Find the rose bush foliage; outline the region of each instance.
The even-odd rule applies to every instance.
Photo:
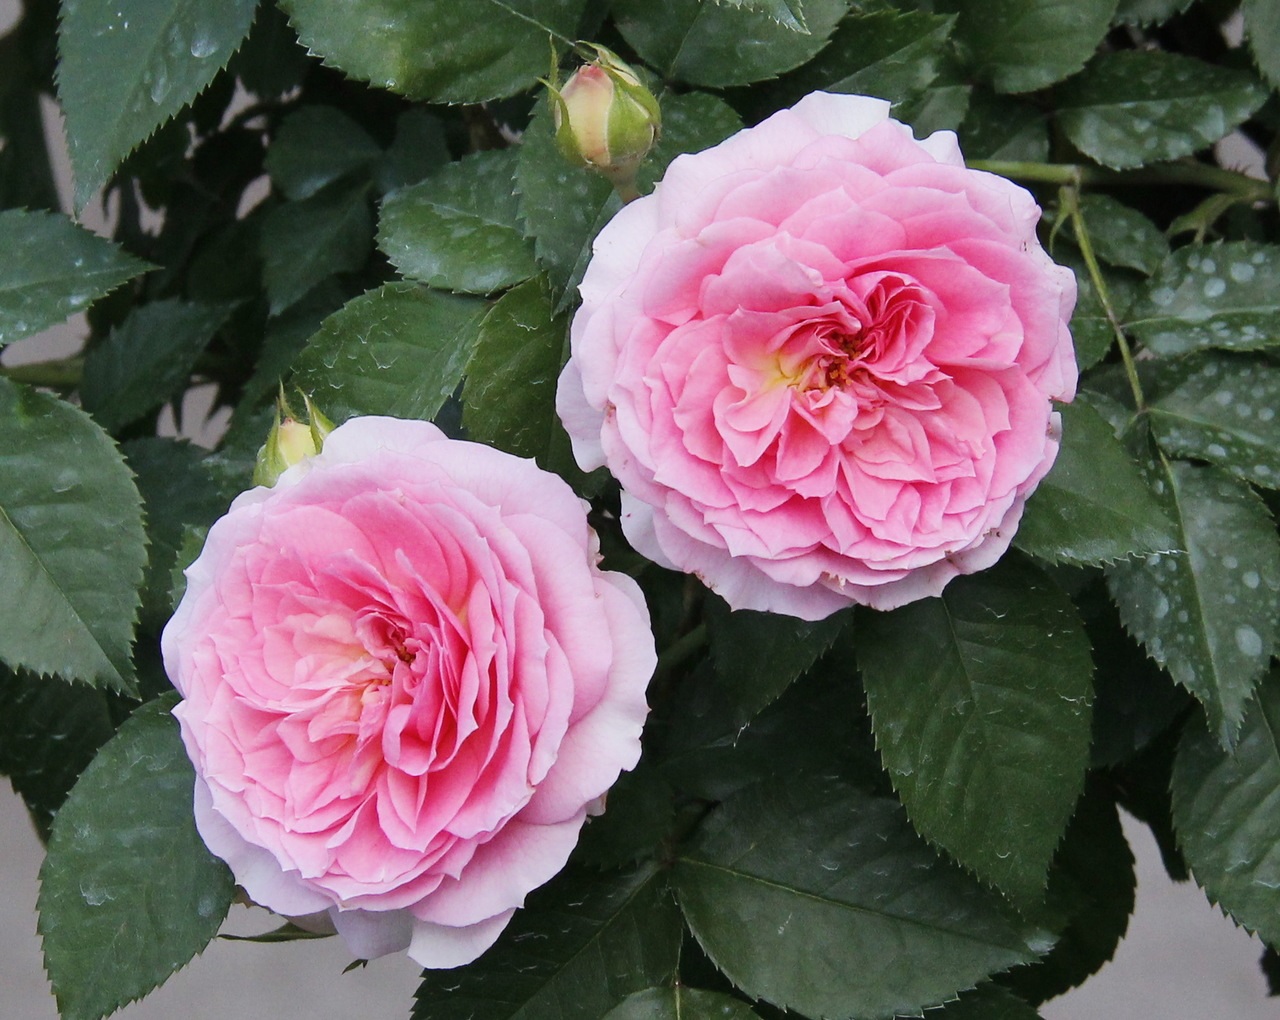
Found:
[[[63,1020],[97,1020],[167,980],[215,937],[232,900],[260,902],[236,922],[258,939],[300,939],[336,923],[355,956],[404,945],[429,969],[408,1012],[414,1019],[671,1016],[703,1007],[762,1017],[1025,1016],[1105,965],[1132,912],[1133,866],[1116,810],[1122,805],[1156,832],[1171,874],[1193,877],[1225,914],[1276,946],[1279,761],[1270,738],[1280,606],[1278,508],[1280,239],[1274,155],[1280,26],[1264,0],[846,2],[570,0],[236,0],[232,3],[59,0],[0,19],[0,407],[0,763],[47,843],[37,920],[47,971]],[[547,88],[607,51],[661,104],[660,135],[639,99],[626,116],[630,163],[614,181],[563,160]],[[279,388],[337,423],[332,445],[269,490],[251,484]],[[498,694],[455,747],[429,673]],[[54,103],[65,118],[73,187],[53,175]],[[297,1009],[324,1012],[329,978],[312,972]],[[75,346],[50,353],[34,335],[69,318]],[[225,1009],[252,1016],[251,989],[228,988]]]

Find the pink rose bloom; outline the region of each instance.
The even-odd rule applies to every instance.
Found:
[[[583,469],[607,465],[623,487],[623,528],[636,549],[664,566],[696,574],[732,606],[819,619],[853,602],[887,609],[940,592],[951,577],[986,568],[1007,549],[1028,496],[1049,469],[1058,450],[1059,419],[1050,402],[1073,398],[1077,373],[1068,325],[1077,292],[1072,272],[1050,261],[1034,235],[1040,211],[1029,193],[1003,178],[965,168],[952,132],[915,141],[909,128],[888,118],[889,103],[865,97],[818,93],[702,153],[677,157],[652,195],[625,206],[599,234],[581,289],[583,303],[572,324],[572,357],[560,379],[557,405]]]
[[[287,916],[326,912],[354,953],[367,958],[404,948],[424,967],[454,967],[471,961],[493,943],[525,896],[563,868],[586,817],[601,810],[604,792],[639,759],[646,686],[656,662],[648,615],[638,587],[626,576],[597,570],[597,545],[580,502],[561,480],[529,462],[477,444],[449,440],[428,422],[368,417],[351,420],[328,436],[321,453],[288,470],[273,488],[256,488],[240,496],[211,530],[201,555],[187,571],[187,592],[162,637],[165,669],[185,700],[174,710],[196,771],[195,812],[199,833],[254,901]]]

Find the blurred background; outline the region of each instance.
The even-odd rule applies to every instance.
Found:
[[[1269,1020],[1280,1016],[1280,1000],[1267,998],[1266,983],[1258,967],[1262,944],[1225,919],[1192,883],[1171,883],[1162,866],[1156,846],[1145,826],[1126,817],[1125,830],[1137,858],[1138,898],[1129,931],[1113,962],[1082,987],[1042,1007],[1044,1020],[1206,1020]],[[405,956],[390,957],[344,975],[350,956],[336,939],[277,945],[261,945],[219,940],[157,992],[115,1014],[123,1020],[347,1020],[352,1017],[397,1020],[407,1019],[420,972]],[[0,779],[0,1020],[56,1020],[57,1013],[42,967],[35,910],[42,850],[21,802]],[[2,360],[9,364],[75,353],[86,330],[79,317],[64,326],[5,349]],[[249,934],[270,931],[279,921],[263,910],[236,907],[223,930],[228,933]],[[50,146],[59,155],[63,208],[70,210],[70,180],[58,111],[51,102],[45,112]],[[192,393],[183,417],[190,438],[208,444],[217,436],[221,421],[204,422],[200,393]],[[81,216],[86,226],[105,234],[107,218],[96,201]],[[0,35],[17,17],[19,0],[0,0]]]

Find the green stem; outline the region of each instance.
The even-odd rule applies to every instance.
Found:
[[[700,623],[673,643],[659,656],[654,676],[656,682],[668,675],[706,646],[708,639],[705,623]]]
[[[13,381],[35,386],[56,389],[72,389],[80,385],[83,368],[83,357],[77,356],[63,359],[15,365],[0,365],[0,374]]]
[[[1273,197],[1269,183],[1238,172],[1194,161],[1155,164],[1133,170],[1119,171],[1094,166],[1014,161],[978,161],[968,162],[970,167],[1018,180],[1077,188],[1084,186],[1131,186],[1158,184],[1179,184],[1232,193],[1251,201],[1268,201]]]
[[[1145,410],[1145,401],[1132,352],[1111,300],[1108,288],[1102,275],[1079,205],[1079,193],[1077,187],[1062,187],[1060,194],[1060,214],[1064,213],[1069,217],[1076,240],[1089,273],[1090,278],[1108,321],[1112,327],[1138,411]]]

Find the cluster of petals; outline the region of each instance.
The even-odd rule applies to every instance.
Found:
[[[572,357],[560,379],[556,404],[583,469],[606,465],[623,487],[623,528],[636,549],[665,566],[696,574],[732,606],[818,619],[854,602],[885,609],[939,593],[952,577],[988,567],[1007,549],[1028,497],[1057,456],[1060,423],[1051,403],[1073,398],[1077,372],[1068,323],[1077,294],[1073,273],[1051,261],[1034,235],[1040,211],[1030,193],[1003,178],[966,168],[952,132],[939,132],[921,141],[889,115],[889,103],[865,97],[816,93],[714,148],[675,159],[653,194],[628,204],[600,233],[581,286],[582,304],[571,326]]]
[[[274,486],[243,493],[212,529],[162,641],[166,670],[184,699],[174,711],[196,772],[195,813],[200,834],[254,901],[285,915],[328,919],[361,958],[403,949],[426,967],[452,967],[471,961],[495,940],[525,896],[563,868],[588,814],[599,812],[606,789],[639,759],[646,686],[656,661],[648,614],[637,586],[625,576],[597,569],[597,545],[582,504],[561,480],[529,462],[477,444],[449,440],[429,423],[370,417],[351,420],[328,436],[322,452],[287,471]]]

